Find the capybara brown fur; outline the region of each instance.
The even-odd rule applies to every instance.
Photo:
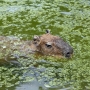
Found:
[[[61,38],[59,36],[55,36],[49,33],[51,32],[47,31],[47,33],[40,36],[34,36],[33,42],[35,46],[36,44],[37,49],[36,47],[37,51],[38,52],[42,54],[45,55],[55,56],[60,58],[64,57],[69,58],[72,56],[73,52],[73,50],[71,46]]]
[[[19,52],[24,54],[22,55],[26,55],[32,53],[41,53],[39,54],[44,55],[48,56],[46,55],[55,56],[60,58],[64,57],[69,58],[72,56],[73,52],[73,50],[71,46],[61,38],[59,36],[55,36],[51,34],[50,33],[48,30],[46,32],[48,33],[39,36],[35,35],[31,41],[27,41],[21,40],[15,37],[5,36],[7,37],[3,36],[0,36],[0,54],[1,56],[3,52],[4,55],[2,56],[5,57],[8,55],[10,55],[10,54],[15,56],[13,53],[15,51],[19,51]],[[19,56],[17,55],[16,55],[17,58]],[[9,51],[9,54],[8,53]]]

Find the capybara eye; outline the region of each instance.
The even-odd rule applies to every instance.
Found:
[[[51,48],[53,46],[49,44],[45,44],[45,45],[47,48]]]

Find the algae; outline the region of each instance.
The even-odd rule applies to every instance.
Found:
[[[15,87],[19,87],[17,86],[23,83],[28,82],[30,82],[28,83],[35,81],[39,83],[38,87],[43,87],[39,89],[42,90],[56,90],[60,89],[75,90],[89,90],[90,88],[90,60],[90,9],[90,1],[88,0],[60,0],[20,0],[1,0],[0,3],[0,35],[8,36],[12,35],[22,39],[27,40],[31,39],[35,34],[39,35],[45,32],[46,29],[50,29],[52,33],[52,34],[57,35],[63,38],[72,46],[74,50],[74,54],[71,60],[67,60],[59,59],[51,57],[47,57],[36,58],[32,55],[29,55],[27,59],[27,57],[21,57],[17,59],[12,57],[12,60],[17,60],[17,62],[15,61],[11,62],[13,63],[4,64],[4,65],[0,67],[0,89],[5,90],[5,89],[10,90],[15,90]],[[7,45],[4,42],[3,46],[1,41],[0,39],[0,61],[7,56],[10,51],[11,54],[11,49],[5,49]],[[19,54],[16,50],[16,55]],[[2,49],[4,53],[1,53]],[[25,87],[27,90],[29,89]]]

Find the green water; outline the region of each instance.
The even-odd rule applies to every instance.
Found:
[[[50,57],[46,58],[40,58],[36,60],[33,56],[30,56],[30,58],[19,58],[18,61],[23,65],[21,66],[10,64],[6,64],[0,67],[0,90],[90,90],[90,1],[88,0],[0,0],[0,35],[11,36],[11,35],[16,36],[25,40],[29,40],[30,39],[35,35],[40,35],[44,33],[46,29],[50,29],[52,34],[57,35],[61,37],[65,40],[72,46],[74,50],[74,54],[72,60],[68,60],[64,62],[63,59],[61,62],[59,59],[55,59]]]

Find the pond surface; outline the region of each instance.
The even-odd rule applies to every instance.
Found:
[[[60,36],[72,46],[74,50],[74,54],[72,58],[73,59],[68,60],[58,59],[51,57],[42,57],[36,58],[32,55],[31,55],[27,58],[22,57],[17,59],[13,59],[12,62],[7,63],[3,63],[0,67],[0,90],[90,90],[90,0],[52,0],[4,0],[0,0],[0,36],[14,36],[20,38],[24,40],[28,40],[32,38],[33,38],[34,35],[40,35],[44,33],[46,29],[50,29],[52,34]],[[7,54],[9,52],[2,53],[0,52],[0,63]],[[2,50],[1,45],[0,47],[0,51]]]

